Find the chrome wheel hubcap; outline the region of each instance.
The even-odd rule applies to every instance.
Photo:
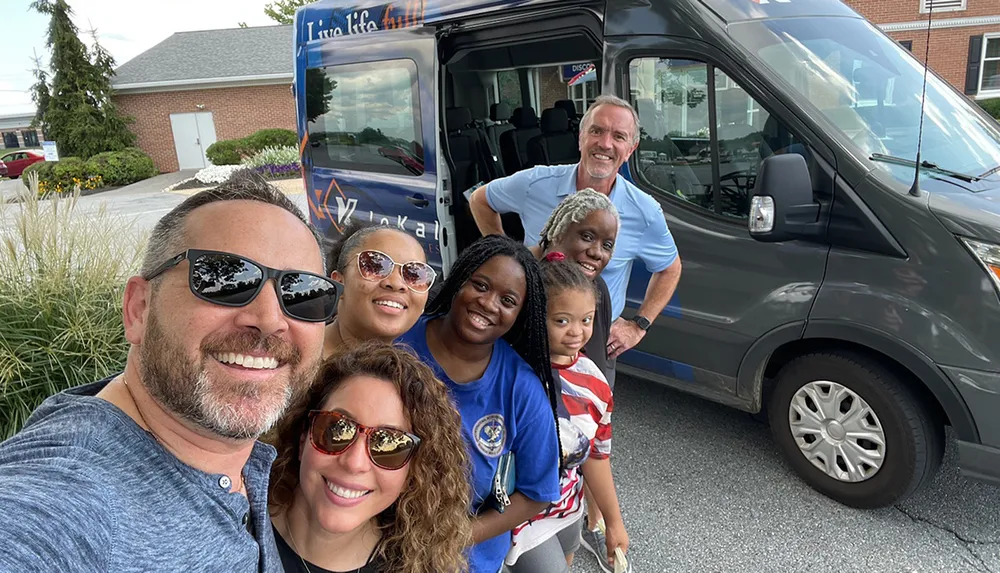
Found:
[[[886,445],[884,430],[879,419],[868,403],[852,390],[838,383],[829,381],[814,381],[804,385],[794,395],[789,408],[789,421],[792,434],[803,455],[816,467],[831,477],[843,482],[861,482],[871,478],[878,472],[884,461]]]

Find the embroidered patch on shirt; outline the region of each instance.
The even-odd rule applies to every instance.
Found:
[[[473,432],[476,445],[480,452],[489,457],[497,457],[501,455],[505,443],[506,433],[503,416],[499,414],[489,414],[479,419],[475,425]]]

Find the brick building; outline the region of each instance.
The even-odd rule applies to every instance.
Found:
[[[930,49],[929,61],[931,68],[958,89],[971,97],[982,99],[1000,97],[1000,0],[843,0],[850,6],[911,50],[922,61],[925,53],[929,10],[931,18]]]
[[[290,88],[293,76],[292,26],[265,27],[179,32],[117,68],[113,84],[117,92],[115,99],[122,112],[136,118],[131,130],[137,135],[137,145],[151,156],[161,173],[188,168],[200,168],[209,164],[204,151],[217,140],[239,138],[265,128],[295,129],[296,121],[294,101]]]

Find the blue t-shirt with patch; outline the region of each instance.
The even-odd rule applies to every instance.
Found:
[[[558,441],[556,437],[554,415],[542,383],[530,367],[506,341],[496,341],[489,365],[481,378],[466,384],[458,384],[450,379],[431,354],[426,337],[427,324],[433,317],[423,316],[410,331],[398,339],[399,343],[409,346],[435,373],[448,387],[462,418],[463,435],[467,443],[472,464],[473,510],[478,509],[490,492],[499,457],[510,451],[514,452],[517,491],[535,501],[554,502],[560,498]],[[470,552],[470,573],[497,573],[510,546],[511,536],[508,532],[475,545]]]
[[[641,259],[650,273],[663,271],[674,263],[678,255],[674,240],[668,228],[661,205],[652,197],[617,173],[616,179],[609,198],[619,212],[620,227],[612,257],[601,275],[607,284],[612,300],[612,321],[620,316],[626,303],[627,288],[634,260]],[[486,188],[486,197],[492,209],[498,213],[516,213],[520,216],[525,232],[525,245],[533,246],[538,244],[542,228],[557,205],[568,196],[577,191],[577,164],[573,165],[540,166],[520,171],[510,176],[490,181]]]

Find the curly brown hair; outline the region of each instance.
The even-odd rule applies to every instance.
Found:
[[[410,463],[407,480],[399,499],[375,518],[383,537],[378,552],[388,571],[407,573],[459,573],[469,570],[464,552],[472,543],[470,515],[470,465],[461,431],[461,421],[445,385],[436,378],[432,370],[404,348],[377,341],[368,341],[335,354],[324,363],[313,386],[297,397],[282,420],[264,439],[276,447],[277,457],[271,469],[269,503],[271,516],[285,513],[290,507],[299,483],[301,438],[308,429],[308,412],[318,408],[346,381],[357,376],[367,376],[388,381],[396,386],[414,434],[421,438],[420,446]]]

